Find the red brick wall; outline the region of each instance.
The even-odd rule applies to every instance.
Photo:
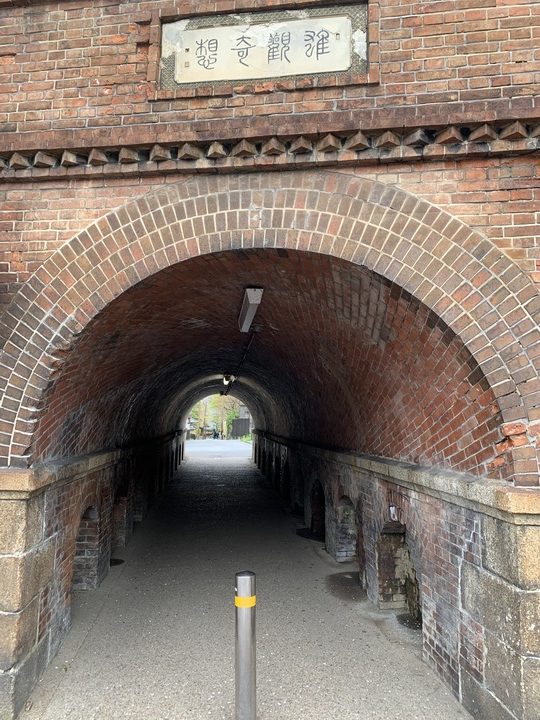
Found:
[[[280,134],[334,132],[348,129],[437,127],[456,122],[476,125],[495,119],[501,124],[519,119],[540,117],[537,68],[540,13],[535,3],[461,2],[406,4],[395,2],[370,3],[370,37],[374,44],[371,66],[380,68],[380,83],[282,90],[279,83],[242,84],[223,96],[152,100],[156,90],[147,72],[158,57],[158,11],[170,17],[171,9],[156,1],[123,3],[99,0],[90,6],[78,2],[34,3],[29,7],[0,3],[0,152],[112,146],[190,140],[235,138],[276,133],[276,114]],[[412,163],[362,168],[362,173],[399,185],[457,215],[481,231],[539,281],[540,246],[535,213],[540,213],[538,160],[530,154],[523,157]],[[143,180],[70,182],[37,185],[6,185],[1,192],[0,299],[4,304],[52,250],[91,220],[166,178],[157,176]],[[184,14],[267,8],[267,2],[177,2],[177,12]],[[273,9],[288,5],[282,1],[271,4]]]
[[[135,452],[125,451],[115,459],[102,462],[102,467],[84,471],[76,462],[71,466],[63,464],[57,471],[62,479],[45,489],[44,538],[53,542],[55,549],[53,580],[40,592],[40,606],[38,642],[49,636],[49,660],[53,657],[70,626],[71,619],[70,608],[73,585],[78,589],[98,587],[107,574],[114,541],[116,548],[125,546],[131,536],[136,494],[141,500],[138,519],[142,520],[149,506],[162,490],[165,482],[173,475],[169,469],[160,481],[156,470],[158,457],[172,457],[171,440],[167,443],[148,444]],[[121,495],[124,507],[121,537],[115,534],[114,517],[115,499]],[[96,516],[92,521],[81,518],[89,507],[95,508]],[[93,463],[100,465],[100,456],[94,456]],[[48,465],[49,472],[56,472],[54,465]],[[91,551],[84,559],[83,553],[87,550]]]
[[[535,218],[540,211],[540,159],[531,155],[526,161],[521,158],[405,164],[396,164],[359,169],[356,174],[399,186],[415,195],[444,208],[484,234],[536,281],[540,282],[540,235]],[[2,231],[0,242],[0,303],[6,305],[17,290],[53,251],[72,238],[89,223],[116,207],[153,190],[156,186],[171,181],[165,177],[153,177],[142,180],[124,180],[120,179],[23,184],[0,187],[0,227]]]
[[[366,177],[408,190],[413,198],[426,199],[474,227],[537,281],[540,252],[536,215],[539,211],[538,162],[534,155],[540,126],[535,68],[540,13],[534,4],[497,2],[408,4],[393,2],[369,2],[370,70],[366,77],[298,79],[293,85],[281,82],[242,83],[218,91],[163,92],[156,87],[154,71],[159,54],[159,22],[182,14],[268,9],[264,2],[179,3],[169,9],[156,1],[123,3],[101,0],[89,6],[75,0],[27,5],[0,0],[0,131],[0,302],[7,304],[52,253],[109,210],[179,180],[178,169],[143,168],[144,162],[111,168],[92,167],[86,160],[90,149],[114,150],[135,145],[147,154],[153,143],[224,141],[304,134],[315,142],[323,133],[373,132],[369,158],[349,157],[344,173]],[[467,384],[465,365],[448,372],[454,382],[448,415],[427,410],[438,363],[450,368],[454,345],[447,351],[424,329],[427,319],[416,319],[420,348],[435,364],[424,378],[415,377],[415,363],[398,364],[389,352],[379,359],[374,348],[366,345],[358,356],[381,374],[380,398],[391,398],[376,427],[364,422],[360,441],[351,429],[374,414],[374,395],[358,414],[349,407],[341,413],[343,432],[337,433],[321,411],[319,428],[298,427],[311,441],[327,437],[377,452],[483,472],[492,461],[507,474],[506,458],[493,455],[511,450],[524,483],[538,482],[534,447],[514,447],[535,442],[522,430],[504,445],[494,425],[500,409],[507,420],[538,419],[534,368],[526,363],[536,355],[516,360],[507,346],[509,336],[495,327],[484,336],[514,363],[519,392],[495,370],[487,380],[498,387],[496,404],[483,389],[474,400]],[[114,369],[99,376],[94,389],[88,368],[74,361],[56,382],[66,393],[49,388],[53,411],[40,415],[40,436],[33,448],[30,431],[16,431],[12,439],[17,459],[36,450],[40,457],[99,448],[106,435],[98,420],[115,404],[119,419],[113,435],[120,444],[132,439],[135,425],[127,423],[131,397],[138,395],[141,407],[158,411],[160,398],[147,402],[153,382],[171,388],[156,365],[147,368],[144,382],[134,353],[132,367],[113,388]],[[66,149],[87,155],[76,178],[60,167],[53,181],[47,167],[30,167],[32,183],[10,167],[15,150],[31,166],[39,149],[57,158]],[[420,153],[414,144],[407,146],[409,162],[398,162],[379,135],[392,128],[403,135],[421,128],[440,154]],[[61,302],[74,303],[79,317],[92,305],[94,296],[83,298],[69,269],[59,272],[62,288],[50,287],[45,293],[56,317],[62,315]],[[33,378],[18,421],[32,427],[49,377]],[[515,158],[504,143],[493,150],[488,142],[465,143],[475,133],[488,136],[495,126],[499,137],[521,137]],[[98,268],[104,279],[125,288],[131,272],[108,261]],[[468,285],[456,291],[454,315],[474,309],[479,295]],[[443,160],[447,141],[439,134],[455,122],[463,141],[451,159]],[[530,336],[530,320],[512,320],[512,347]],[[343,388],[350,382],[357,399],[365,396],[366,383],[352,374],[339,377]],[[289,400],[273,419],[275,428],[288,426],[282,419],[295,416]],[[420,415],[412,399],[420,386],[427,405]],[[312,160],[288,156],[282,164],[308,166]],[[16,395],[30,374],[26,368],[15,379]],[[67,260],[82,251],[80,243],[65,251]],[[15,410],[6,406],[3,436]],[[339,398],[337,375],[326,384]],[[399,376],[398,367],[412,372],[406,383]],[[397,332],[396,347],[402,342],[407,322]],[[373,226],[385,229],[382,209]],[[64,361],[63,349],[53,362],[58,370]],[[510,313],[514,299],[505,295],[504,308]],[[507,269],[516,287],[525,281]],[[197,228],[199,207],[189,208]],[[101,261],[97,256],[83,259],[90,266]],[[524,407],[514,397],[531,395]],[[417,440],[406,437],[413,422]],[[141,238],[143,252],[153,240]],[[307,386],[306,397],[312,397],[314,382]],[[268,405],[268,397],[259,397],[258,406]],[[145,258],[148,267],[164,266]],[[291,7],[279,1],[271,9]],[[284,388],[270,387],[284,398]],[[306,242],[299,227],[298,244]],[[113,335],[112,324],[101,332]],[[290,362],[292,377],[299,368]],[[175,418],[167,416],[167,431]]]
[[[269,2],[247,0],[163,3],[156,0],[126,3],[98,0],[89,6],[79,2],[33,3],[31,7],[0,7],[3,45],[0,93],[4,96],[2,121],[9,143],[21,143],[21,139],[9,133],[36,133],[97,128],[124,128],[123,137],[130,137],[129,127],[154,139],[172,122],[186,129],[191,138],[223,134],[228,121],[231,137],[245,131],[247,118],[255,135],[275,122],[270,117],[279,114],[284,134],[307,123],[310,128],[322,120],[330,130],[350,126],[353,114],[361,114],[363,126],[388,124],[388,108],[392,108],[392,127],[417,124],[425,117],[431,124],[454,122],[457,116],[476,122],[495,116],[512,119],[527,114],[538,117],[536,91],[540,13],[537,4],[475,0],[465,4],[456,0],[440,3],[404,3],[394,0],[370,1],[370,40],[375,43],[371,64],[380,60],[380,83],[332,88],[332,77],[321,80],[304,79],[293,92],[283,91],[281,82],[238,83],[225,97],[186,97],[149,102],[156,90],[147,77],[158,56],[158,13],[167,16],[268,9]],[[288,0],[273,1],[271,9],[292,7]],[[295,8],[324,3],[302,0],[293,4]]]
[[[310,525],[309,497],[314,484],[321,483],[324,487],[326,511],[327,548],[335,548],[338,512],[341,498],[345,496],[352,501],[356,514],[361,550],[359,557],[362,564],[357,566],[360,571],[359,585],[364,581],[368,598],[376,605],[381,604],[381,585],[386,589],[398,587],[384,582],[394,569],[394,558],[386,556],[381,546],[382,532],[389,523],[389,503],[397,507],[406,542],[419,583],[422,615],[423,656],[461,700],[466,703],[460,680],[466,674],[470,675],[480,684],[484,683],[483,626],[476,623],[461,606],[461,566],[467,563],[482,568],[482,517],[480,513],[449,503],[419,489],[413,491],[350,464],[351,458],[334,453],[331,457],[302,445],[296,447],[258,436],[256,441],[261,451],[267,452],[270,464],[277,455],[294,467],[291,498],[301,496],[306,527]],[[303,468],[303,477],[296,471]]]
[[[112,468],[88,473],[84,478],[54,486],[47,491],[45,501],[45,537],[53,540],[56,548],[55,557],[54,577],[50,585],[44,589],[41,600],[39,640],[49,632],[51,639],[51,658],[70,626],[70,607],[77,539],[82,516],[87,508],[91,506],[96,508],[98,516],[99,535],[97,539],[98,554],[103,560],[101,564],[101,573],[95,573],[103,578],[104,562],[107,567],[110,554],[110,539],[112,506],[111,487]]]
[[[340,447],[427,464],[442,465],[479,474],[495,473],[494,461],[501,418],[497,402],[481,370],[461,341],[437,316],[403,290],[368,271],[322,255],[260,250],[197,258],[154,276],[150,284],[141,283],[103,311],[81,336],[44,400],[46,411],[41,414],[33,449],[34,459],[89,453],[113,443],[130,444],[133,438],[174,431],[176,421],[189,406],[177,408],[182,387],[191,379],[211,374],[215,344],[221,347],[220,366],[234,368],[243,339],[234,329],[240,289],[250,283],[266,288],[264,304],[256,317],[263,330],[256,338],[241,376],[257,396],[259,386],[268,394],[266,429],[284,436],[301,437],[312,443]],[[198,320],[190,329],[189,318],[193,316]]]
[[[37,274],[35,282],[46,281],[39,302],[20,325],[9,358],[34,326],[44,348],[51,331],[49,305],[56,300],[55,322],[68,312],[56,358],[47,395],[48,411],[39,413],[39,438],[22,448],[43,457],[95,450],[105,439],[124,444],[134,437],[174,430],[181,418],[163,410],[161,388],[180,406],[180,379],[190,398],[192,383],[224,371],[224,363],[236,367],[243,338],[231,343],[230,329],[236,327],[237,299],[255,277],[270,293],[265,303],[269,324],[255,345],[270,343],[260,361],[254,356],[258,389],[253,400],[260,410],[271,408],[261,427],[284,428],[307,439],[440,464],[482,473],[489,463],[509,474],[504,453],[512,454],[519,484],[537,484],[536,461],[527,426],[507,432],[500,423],[536,419],[537,390],[533,365],[536,326],[524,308],[533,309],[538,297],[516,267],[463,225],[410,195],[342,174],[315,174],[247,176],[182,184],[112,214],[63,248]],[[355,258],[367,251],[371,263],[398,281],[393,292],[352,265],[330,267],[321,259],[311,266],[292,250],[297,247]],[[394,306],[400,281],[428,299],[459,333],[465,333],[484,370],[478,372],[463,346],[458,347],[439,320],[406,294],[402,296],[411,313]],[[253,249],[265,230],[252,231],[252,222],[268,228],[269,237],[281,247],[268,256]],[[323,411],[324,397],[339,398],[340,429]],[[65,330],[83,318],[75,353],[67,353]],[[245,247],[238,255],[204,255],[183,265],[177,259],[224,248],[225,240],[230,249]],[[139,280],[144,280],[98,315],[86,332],[80,334],[89,317]],[[13,372],[11,396],[19,393],[21,378],[30,376],[26,366]],[[108,406],[117,408],[114,432],[100,421],[109,414]],[[286,346],[269,340],[275,332],[290,333]],[[25,318],[25,305],[10,310],[10,321]],[[448,375],[466,386],[448,384],[439,368],[453,366]],[[305,386],[304,397],[290,392],[285,367],[295,387]],[[289,181],[306,184],[306,189],[282,190]],[[430,332],[436,325],[446,339],[441,345]],[[147,275],[172,261],[173,265],[151,280]],[[314,416],[305,417],[305,398],[311,399]],[[36,412],[30,407],[20,417],[32,421]],[[323,363],[310,376],[313,356]],[[40,392],[27,404],[43,406]],[[240,208],[242,203],[259,208],[254,214]],[[161,417],[160,429],[144,424]],[[430,409],[448,403],[447,413]],[[296,297],[299,308],[282,303]],[[272,397],[284,398],[279,411]],[[248,224],[238,235],[238,222]],[[376,411],[381,422],[370,423]],[[29,442],[35,425],[29,421]],[[41,378],[31,388],[44,387]],[[488,252],[490,265],[481,263]],[[485,396],[488,385],[497,389]]]
[[[60,0],[49,3],[0,0],[0,305],[17,300],[2,317],[2,340],[16,327],[2,365],[1,463],[24,466],[33,460],[88,452],[175,430],[197,387],[207,390],[243,346],[218,324],[234,323],[242,288],[254,279],[272,289],[261,316],[264,327],[245,369],[260,426],[309,441],[476,473],[513,478],[516,484],[538,484],[537,439],[540,418],[534,292],[517,268],[540,282],[540,163],[535,153],[540,135],[539,53],[540,4],[483,0],[403,4],[397,0],[369,2],[370,75],[343,82],[333,77],[239,84],[223,91],[160,92],[155,83],[160,17],[269,8],[262,0],[179,1],[167,8],[162,1]],[[422,578],[425,649],[430,661],[456,691],[459,669],[483,682],[482,629],[460,610],[459,563],[481,564],[478,520],[472,511],[344,472],[306,460],[304,489],[296,481],[299,459],[282,452],[279,468],[291,468],[293,501],[300,506],[319,475],[334,506],[346,494],[361,512],[368,582],[377,574],[374,551],[390,493],[400,494],[414,564]],[[82,512],[93,503],[101,510],[103,558],[109,557],[114,489],[126,479],[111,469],[50,487],[46,496],[46,537],[56,541],[54,580],[41,594],[40,639],[50,633],[52,653],[67,629],[76,533]],[[329,165],[344,174],[298,173],[281,193],[282,176],[235,175],[258,167],[234,158],[218,181],[193,176],[221,168],[208,161],[180,166],[145,162],[154,143],[168,148],[217,140],[230,147],[243,137],[254,141],[277,135],[285,142],[301,134],[316,145],[326,132],[338,135],[342,144],[358,129],[370,135],[367,153],[276,156],[274,170]],[[127,468],[126,502],[139,520],[170,474],[173,437],[161,448],[142,445],[143,457]],[[366,233],[373,236],[392,283],[344,261],[362,262],[351,243],[335,236],[353,220],[347,209],[356,201],[371,213]],[[90,165],[91,148],[113,153],[116,167]],[[432,310],[401,290],[418,270],[424,279],[415,288]],[[75,174],[59,162],[65,149],[83,155]],[[80,235],[94,221],[144,195],[148,202],[120,211]],[[122,147],[142,152],[139,163],[120,164]],[[429,292],[430,272],[422,248],[436,263],[438,286]],[[152,192],[162,186],[167,220],[154,232],[163,212]],[[276,0],[271,9],[310,6],[316,2]],[[179,211],[190,233],[170,239]],[[442,208],[481,234],[474,236],[436,208]],[[251,251],[265,232],[273,251]],[[404,141],[418,131],[425,150]],[[218,308],[207,278],[220,285]],[[209,256],[205,252],[242,248],[243,252]],[[350,176],[366,177],[374,183],[349,183]],[[202,319],[202,329],[181,322]],[[475,134],[496,140],[467,141]],[[51,153],[36,164],[36,152]],[[209,341],[222,341],[220,354]]]

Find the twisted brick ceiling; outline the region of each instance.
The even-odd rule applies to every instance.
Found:
[[[232,392],[249,405],[259,428],[321,445],[355,450],[484,473],[492,459],[498,408],[481,372],[461,342],[433,313],[403,290],[370,271],[332,257],[303,252],[258,249],[215,253],[177,264],[144,280],[111,303],[84,331],[61,361],[46,395],[36,435],[34,457],[39,459],[84,453],[165,433],[179,427],[193,403],[202,396],[222,389],[222,373],[236,371],[249,336],[238,331],[237,318],[245,286],[255,285],[266,288],[256,320],[257,331]]]

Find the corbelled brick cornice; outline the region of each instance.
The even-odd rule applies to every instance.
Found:
[[[6,182],[61,178],[77,178],[97,176],[111,177],[138,174],[201,172],[302,167],[343,164],[348,166],[386,162],[409,162],[448,159],[456,160],[484,156],[525,154],[538,151],[540,147],[540,120],[449,125],[440,127],[367,130],[359,129],[330,133],[310,133],[282,136],[245,137],[240,140],[218,138],[198,141],[182,137],[163,143],[129,143],[112,146],[106,143],[102,132],[96,131],[93,143],[83,148],[74,148],[69,144],[28,151],[22,150],[0,153],[0,179]]]

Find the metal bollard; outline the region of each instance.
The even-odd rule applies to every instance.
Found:
[[[235,575],[236,640],[235,659],[236,720],[256,720],[256,662],[255,639],[255,608],[256,604],[255,585],[256,575],[250,571],[242,571]]]

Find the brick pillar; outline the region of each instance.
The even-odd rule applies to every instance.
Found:
[[[133,532],[133,511],[128,496],[122,496],[117,499],[113,508],[113,549],[121,549],[126,547]]]
[[[48,637],[40,638],[39,629],[41,600],[53,573],[54,551],[53,543],[44,538],[43,496],[35,486],[32,473],[23,471],[15,472],[3,471],[0,475],[0,719],[7,720],[19,714],[28,695],[28,690],[37,682],[48,662]]]
[[[406,608],[404,588],[404,581],[399,572],[399,566],[405,544],[405,526],[398,525],[394,528],[383,530],[377,544],[379,594],[377,606],[381,609],[389,609],[400,610]]]
[[[99,513],[97,509],[92,507],[87,509],[80,521],[75,546],[75,554],[73,562],[73,578],[72,585],[74,589],[92,589],[98,587],[102,579],[100,571],[100,530]]]

